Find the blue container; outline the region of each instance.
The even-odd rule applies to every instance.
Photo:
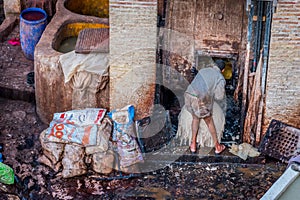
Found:
[[[42,34],[46,27],[47,23],[47,15],[45,11],[43,9],[37,8],[31,7],[33,8],[28,8],[22,11],[20,15],[20,35],[21,47],[24,54],[28,59],[33,60],[34,58],[34,50],[36,45],[39,41],[42,35]]]

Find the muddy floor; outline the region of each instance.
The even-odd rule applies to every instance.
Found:
[[[0,145],[3,146],[2,152],[4,159],[4,163],[12,167],[15,173],[15,185],[5,185],[0,183],[0,199],[20,199],[24,200],[35,199],[259,199],[267,190],[279,177],[285,169],[286,165],[276,161],[269,162],[268,159],[265,164],[201,163],[191,163],[171,164],[161,169],[143,174],[135,174],[135,176],[126,175],[115,172],[108,176],[99,175],[92,173],[84,176],[67,179],[62,178],[60,172],[56,173],[48,167],[38,162],[38,158],[41,154],[41,146],[38,139],[40,132],[48,127],[38,119],[35,113],[35,104],[21,101],[4,99],[0,99]]]

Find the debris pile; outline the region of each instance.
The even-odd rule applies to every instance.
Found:
[[[95,173],[107,174],[111,173],[113,169],[119,169],[125,172],[127,167],[131,167],[135,164],[143,160],[139,147],[134,136],[134,129],[130,125],[134,125],[133,121],[134,111],[133,106],[128,106],[123,109],[116,110],[109,114],[113,121],[109,117],[105,115],[106,109],[96,109],[74,110],[61,113],[55,113],[53,120],[50,124],[49,128],[43,131],[40,135],[40,140],[44,154],[39,159],[40,162],[50,167],[57,172],[62,169],[62,174],[63,178],[68,178],[85,174],[89,171],[89,165]],[[114,135],[111,140],[112,130]]]
[[[238,156],[244,160],[245,160],[249,157],[256,157],[260,155],[260,151],[259,153],[258,150],[251,145],[247,143],[243,143],[239,145],[233,144],[229,150],[231,153]]]

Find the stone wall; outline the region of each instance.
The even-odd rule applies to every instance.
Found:
[[[155,87],[156,69],[156,53],[157,19],[157,0],[110,0],[110,56],[110,99],[111,109],[117,109],[130,104],[136,108],[136,118],[141,118],[148,115],[153,104],[154,100]]]
[[[271,33],[270,53],[267,78],[266,105],[264,125],[265,131],[271,119],[276,119],[289,124],[290,125],[300,128],[300,66],[300,0],[279,0],[278,3],[276,13],[274,13],[273,18]]]

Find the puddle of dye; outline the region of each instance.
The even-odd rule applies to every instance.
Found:
[[[62,42],[58,50],[59,52],[63,53],[67,53],[71,51],[75,50],[76,43],[77,39],[77,37],[69,37],[64,40]]]
[[[43,13],[36,11],[29,11],[31,12],[26,12],[21,16],[26,20],[31,21],[35,21],[43,19],[45,16]]]

